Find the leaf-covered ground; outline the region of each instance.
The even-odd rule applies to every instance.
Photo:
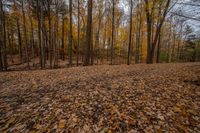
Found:
[[[127,132],[131,133],[140,132],[159,132],[200,132],[200,63],[188,63],[184,64],[162,64],[158,65],[106,66],[100,66],[73,68],[52,70],[43,70],[16,72],[12,72],[0,73],[0,132],[53,132],[82,132],[92,133],[97,132]]]

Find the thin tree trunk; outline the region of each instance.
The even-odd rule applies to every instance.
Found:
[[[97,65],[98,63],[99,58],[100,54],[99,56],[100,52],[99,54],[100,46],[100,37],[101,23],[101,9],[99,9],[98,22],[98,28],[96,33],[95,46],[96,50],[95,51],[95,55],[97,59]]]
[[[62,41],[61,52],[62,50],[61,57],[64,62],[65,58],[64,45],[64,38],[65,40],[64,35],[65,31],[64,33],[64,28],[65,24],[64,26],[65,22],[65,18],[63,13],[62,20]]]
[[[45,27],[44,22],[43,7],[43,1],[39,1],[41,2],[40,5],[41,8],[40,13],[40,17],[41,23],[40,21],[41,33],[41,49],[42,63],[42,68],[45,68],[45,41],[44,36],[45,38],[44,31],[45,28],[44,25]]]
[[[86,66],[90,65],[90,60],[91,56],[90,51],[91,53],[92,38],[92,12],[93,4],[93,0],[88,0],[88,12],[87,21],[87,25],[86,40],[85,52],[85,56],[84,65]]]
[[[80,40],[80,0],[78,0],[78,38],[77,42],[78,40],[77,44],[76,57],[76,63],[78,67],[79,64],[79,54]]]
[[[1,8],[0,6],[1,10],[0,11],[0,16],[1,20],[0,18],[1,24],[1,28],[0,26],[1,30],[1,39],[0,52],[0,71],[3,71],[3,58],[2,60],[3,54],[3,42],[4,44],[3,39],[4,38],[3,34],[4,30],[3,32],[3,15],[2,6],[2,2],[0,2],[1,6],[0,4]]]
[[[58,9],[56,9],[56,15],[54,27],[54,68],[57,68],[58,66],[58,54],[57,56],[58,52],[58,23],[59,19],[58,21],[59,18],[58,13]]]
[[[130,17],[130,22],[129,26],[130,24],[129,38],[128,52],[127,63],[127,65],[130,65],[130,55],[131,51],[132,37],[132,16],[133,4],[133,0],[130,0],[131,2]]]
[[[39,0],[37,0],[37,12],[38,26],[38,41],[39,49],[40,53],[39,51],[40,63],[41,69],[43,69],[43,59],[42,54],[41,41],[41,16],[40,18],[41,14],[40,15],[41,11],[40,13],[41,8],[39,2]]]
[[[49,32],[48,33],[49,37],[48,35],[49,47],[49,51],[48,49],[49,52],[49,56],[50,68],[54,68],[52,66],[52,50],[53,52],[52,47],[52,41],[51,36],[52,32],[51,23],[51,13],[50,0],[47,0],[48,8],[48,24],[49,28],[48,26],[49,30],[48,28]]]
[[[34,47],[34,35],[33,26],[33,22],[32,15],[29,13],[30,22],[31,26],[31,33],[30,38],[31,36],[30,40],[32,53],[32,61],[33,59],[32,63],[33,61],[33,66],[35,66],[35,54],[34,50],[35,52]],[[31,8],[29,4],[29,11],[31,11]]]
[[[135,59],[135,63],[138,64],[139,63],[140,55],[140,46],[141,32],[141,25],[142,27],[141,22],[142,24],[141,19],[142,17],[140,11],[138,16],[137,14],[138,21],[137,26],[137,31],[136,35],[137,33],[136,38],[136,50],[135,54],[136,52]],[[138,3],[138,10],[140,10],[140,3]]]
[[[12,51],[12,47],[11,44],[12,46],[11,42],[12,44],[11,39],[11,33],[12,35],[11,28],[11,24],[10,26],[8,20],[7,22],[7,36],[9,49],[9,53],[8,54],[10,55],[10,59],[11,59],[13,63]]]
[[[5,21],[6,17],[5,19],[5,13],[3,9],[3,5],[2,1],[0,2],[1,6],[1,17],[2,25],[1,23],[2,27],[1,29],[2,29],[1,35],[2,47],[1,51],[3,63],[2,62],[3,66],[3,68],[6,72],[7,70],[8,65],[7,61],[7,57],[6,42],[6,21],[5,23],[6,19]]]
[[[23,28],[24,32],[25,46],[25,51],[26,61],[28,69],[30,69],[29,60],[28,48],[28,44],[26,43],[28,43],[27,38],[27,34],[26,23],[25,16],[24,5],[24,1],[22,1],[22,6],[23,20]]]
[[[159,37],[157,47],[157,52],[156,63],[160,63],[160,46],[161,38],[161,34],[160,32]]]
[[[72,37],[73,39],[72,30],[72,25],[73,27],[72,22],[72,0],[69,0],[69,11],[70,23],[69,36],[69,41],[68,52],[69,66],[72,66]]]
[[[112,36],[111,49],[111,65],[115,64],[113,63],[114,61],[113,62],[114,58],[113,60],[114,56],[114,39],[115,25],[115,0],[112,0]]]
[[[93,65],[94,63],[94,49],[93,36],[93,30],[91,25],[91,41],[90,54],[90,65]]]
[[[17,24],[18,36],[18,40],[19,50],[20,60],[22,64],[23,62],[22,57],[23,59],[22,50],[22,45],[21,34],[19,22],[19,21],[18,17],[16,20]]]
[[[2,58],[2,51],[1,53],[2,49],[2,46],[0,46],[0,71],[3,71],[3,67]]]

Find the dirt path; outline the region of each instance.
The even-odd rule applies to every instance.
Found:
[[[139,132],[200,132],[200,63],[188,63],[184,64],[171,64],[149,65],[117,66],[101,66],[74,68],[67,69],[36,71],[12,72],[0,73],[0,132],[53,132],[86,132],[90,133],[99,132],[128,132],[132,133]]]

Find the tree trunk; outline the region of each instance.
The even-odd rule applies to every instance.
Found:
[[[23,62],[22,57],[23,59],[22,51],[22,47],[21,34],[19,22],[19,21],[18,17],[16,20],[17,24],[18,36],[18,40],[19,50],[20,60],[22,64]]]
[[[29,60],[28,48],[28,44],[26,43],[28,43],[27,38],[27,34],[26,23],[25,16],[24,5],[24,1],[22,1],[22,6],[23,20],[23,28],[24,32],[25,46],[25,51],[26,61],[28,69],[30,69]]]
[[[1,10],[1,23],[2,21],[1,27],[2,25],[1,30],[1,37],[2,47],[1,52],[2,58],[2,62],[3,66],[2,64],[3,67],[2,67],[6,72],[7,70],[8,65],[7,61],[7,57],[6,42],[6,24],[5,20],[6,22],[5,18],[5,14],[3,9],[3,5],[2,1],[0,2],[1,6],[0,4],[1,8],[0,6]]]
[[[138,64],[140,59],[140,47],[141,33],[141,25],[142,27],[141,23],[143,23],[141,21],[142,17],[140,11],[137,15],[138,20],[137,23],[138,21],[137,26],[136,41],[136,46],[135,59],[135,63]],[[140,10],[140,3],[138,3],[138,10]]]
[[[86,40],[85,52],[85,56],[84,65],[86,66],[90,65],[90,57],[91,59],[90,55],[91,56],[90,52],[92,43],[92,12],[93,4],[93,0],[88,0],[88,12],[87,21],[87,25]]]
[[[45,24],[44,26],[44,21],[43,6],[43,1],[39,1],[41,2],[40,5],[41,9],[40,10],[40,19],[41,23],[40,21],[41,33],[41,50],[42,64],[42,68],[45,68],[45,37],[44,39],[45,35],[45,31],[44,33],[45,26],[44,28]]]
[[[64,29],[65,24],[64,26],[65,22],[65,17],[63,13],[62,20],[62,40],[61,53],[61,57],[63,61],[65,60],[65,56],[64,47],[64,38],[65,40],[64,35],[65,32]]]
[[[2,16],[2,10],[0,10],[1,12],[0,11],[0,16],[1,20],[0,18],[1,25],[0,29],[1,27],[1,39],[0,52],[0,71],[3,71],[3,66],[2,53],[2,48],[3,40],[2,42],[3,34],[2,36],[3,28],[3,24],[2,19],[3,21]],[[1,6],[2,6],[2,2],[0,2],[1,5],[0,6]],[[1,7],[0,7],[0,8],[1,8]]]
[[[80,40],[80,0],[78,0],[78,38],[77,43],[76,56],[76,63],[78,67],[79,64],[79,54]]]
[[[160,46],[161,38],[161,34],[160,32],[159,37],[157,47],[157,52],[156,63],[160,63]]]
[[[151,30],[152,26],[152,19],[150,15],[149,9],[149,5],[148,0],[145,0],[145,6],[146,14],[147,28],[147,62],[146,60],[147,64],[153,63],[151,60],[151,36],[152,28]]]
[[[42,64],[43,60],[42,62],[43,59],[42,54],[41,41],[41,17],[39,16],[41,16],[40,12],[41,8],[39,2],[39,0],[37,0],[37,17],[38,21],[37,19],[38,23],[38,43],[39,49],[40,53],[39,51],[40,62],[41,70],[43,67],[43,62]]]
[[[69,0],[69,13],[70,17],[69,15],[70,19],[70,23],[69,36],[69,43],[68,50],[68,54],[69,58],[68,56],[69,62],[69,66],[72,66],[72,37],[73,39],[72,30],[72,0]]]
[[[115,25],[115,0],[112,0],[112,36],[111,49],[111,65],[115,64],[113,63],[114,61],[113,62],[114,58],[113,60],[114,56],[114,52],[115,54],[114,49],[114,39]]]
[[[168,10],[171,0],[167,0],[165,7],[164,7],[162,16],[159,21],[156,28],[155,35],[153,41],[151,38],[152,33],[153,35],[152,30],[152,26],[153,22],[152,24],[153,19],[152,12],[155,10],[153,9],[152,8],[151,12],[150,14],[149,7],[149,1],[147,0],[145,0],[145,8],[146,12],[147,24],[147,46],[148,44],[147,51],[147,62],[148,64],[152,64],[153,63],[155,48],[158,41],[158,38],[162,27],[165,19],[168,12]]]
[[[56,15],[54,27],[54,68],[57,68],[58,66],[58,23],[59,19],[58,21],[59,18],[58,13],[58,9],[56,9]]]
[[[129,0],[131,1],[131,5],[129,6],[131,6],[130,13],[130,25],[129,38],[128,52],[127,62],[127,65],[130,65],[130,55],[131,51],[132,37],[132,16],[133,4],[133,0]]]
[[[35,50],[34,50],[34,29],[33,29],[33,19],[32,19],[32,14],[29,13],[30,23],[31,24],[31,35],[30,35],[31,50],[32,50],[32,60],[33,60],[33,66],[35,66]],[[31,8],[29,4],[29,12],[31,11]],[[30,4],[30,3],[29,3]]]
[[[50,68],[53,68],[52,63],[52,50],[53,52],[52,47],[52,40],[51,36],[52,32],[51,23],[51,13],[50,0],[47,0],[48,10],[48,27],[49,25],[48,29],[49,27],[48,31],[49,30],[48,34],[49,48],[48,53],[49,51],[49,56]]]

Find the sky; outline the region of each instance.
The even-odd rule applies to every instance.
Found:
[[[194,6],[190,5],[179,4],[178,3],[177,8],[182,10],[182,14],[185,14],[183,15],[188,16],[194,18],[198,18],[200,20],[200,6]],[[196,34],[199,34],[200,37],[200,21],[190,20],[187,20],[186,23],[191,26]],[[192,0],[180,0],[180,2],[187,3],[198,4],[200,5],[200,0],[193,0],[194,1],[196,2],[191,2]]]

